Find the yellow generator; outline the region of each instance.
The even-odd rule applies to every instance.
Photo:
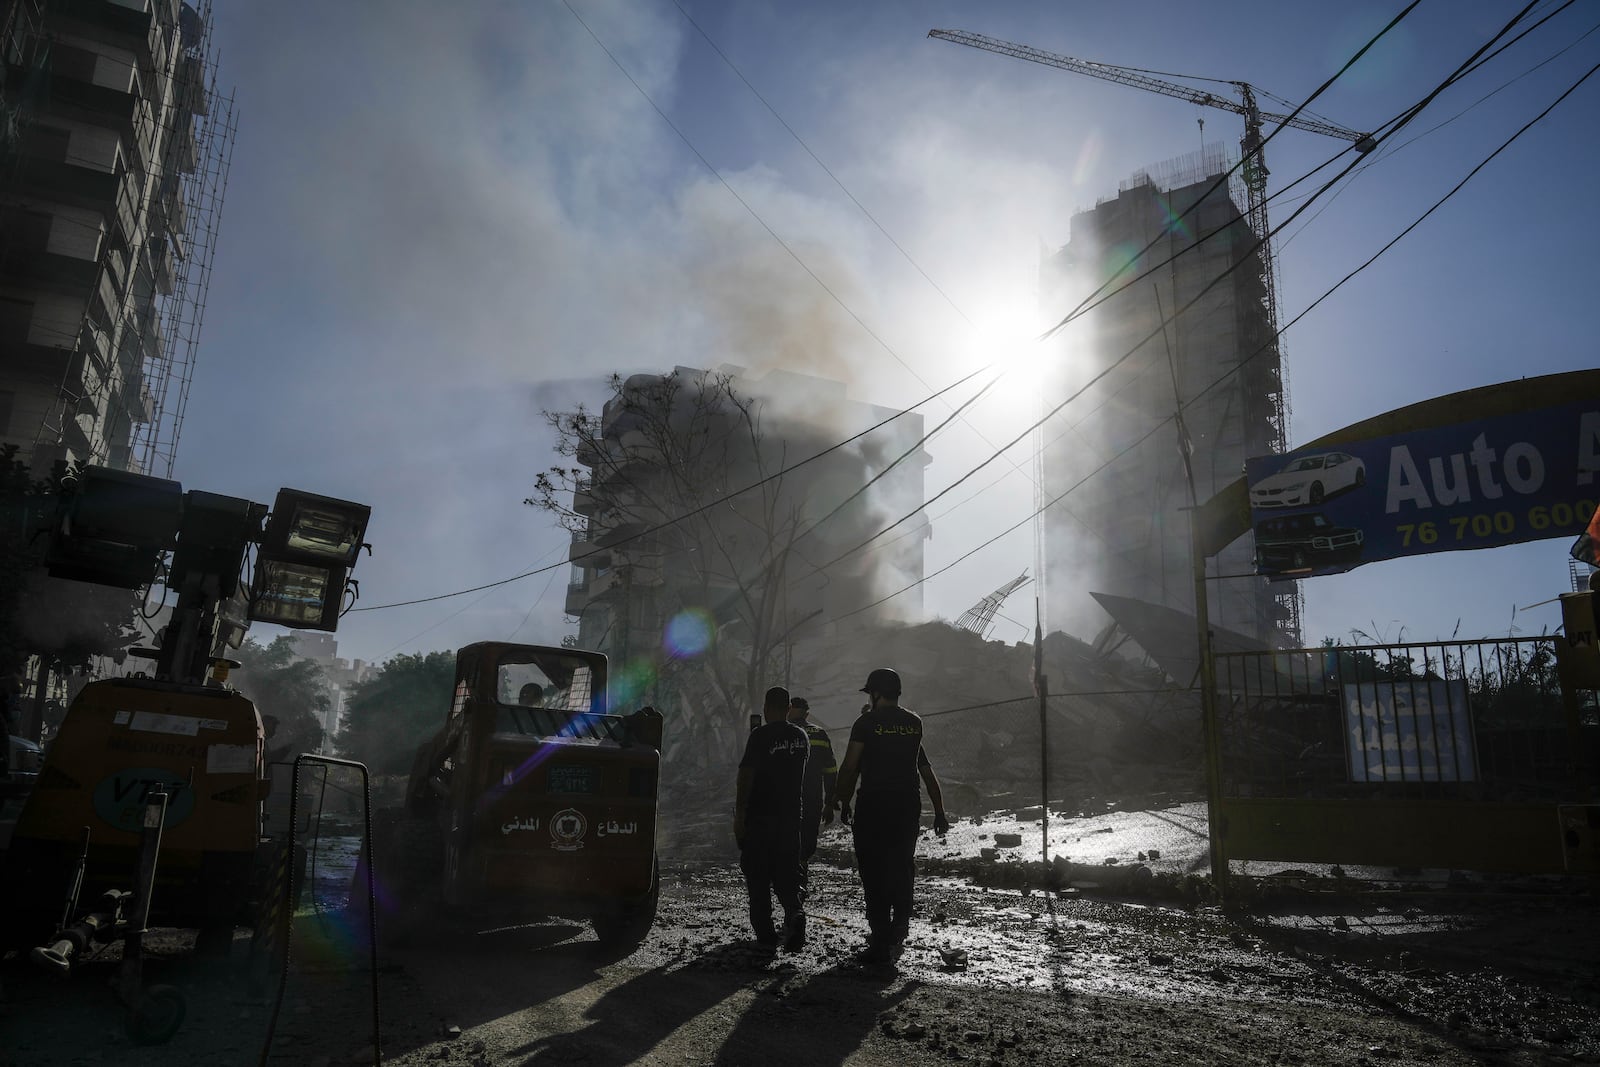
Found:
[[[168,795],[159,866],[151,899],[153,924],[200,929],[203,936],[231,937],[235,925],[254,925],[251,903],[263,885],[259,873],[270,868],[270,857],[257,857],[266,784],[262,774],[263,724],[251,701],[228,689],[134,678],[93,681],[80,692],[48,750],[34,790],[19,817],[0,879],[0,898],[6,899],[6,940],[12,945],[37,944],[61,924],[64,904],[82,863],[81,902],[97,901],[107,890],[126,889],[135,866],[147,801],[152,790],[163,785]]]

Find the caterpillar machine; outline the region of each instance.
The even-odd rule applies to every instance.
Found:
[[[271,784],[263,758],[268,729],[251,701],[225,685],[229,647],[237,648],[251,620],[334,631],[370,515],[366,506],[283,488],[271,509],[248,500],[181,488],[178,482],[89,466],[66,481],[51,521],[45,564],[51,576],[131,589],[160,584],[177,598],[157,648],[129,650],[153,661],[148,672],[90,682],[73,701],[50,744],[0,865],[0,936],[9,948],[31,949],[32,962],[63,977],[92,945],[124,941],[119,994],[127,1005],[129,1034],[142,1043],[164,1042],[182,1024],[184,1000],[172,986],[141,987],[142,938],[147,925],[196,929],[201,943],[228,945],[239,925],[260,929],[272,914],[273,871],[284,871],[289,828],[265,820]],[[241,577],[250,550],[256,557],[251,579]]]

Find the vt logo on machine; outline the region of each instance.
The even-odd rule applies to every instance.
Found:
[[[185,779],[172,771],[160,768],[126,768],[113,773],[96,785],[92,795],[92,801],[96,814],[107,823],[120,830],[136,832],[141,828],[149,793],[158,785],[164,786],[169,796],[163,827],[170,829],[182,823],[193,811],[194,796]]]

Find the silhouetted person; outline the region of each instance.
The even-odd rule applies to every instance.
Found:
[[[545,691],[538,683],[530,682],[521,687],[518,698],[518,704],[527,707],[544,707]]]
[[[808,890],[809,861],[816,851],[821,824],[832,824],[834,815],[833,800],[837,778],[837,764],[827,731],[808,720],[809,704],[805,698],[792,697],[789,704],[788,721],[802,728],[808,736],[810,747],[806,767],[802,797],[800,852],[800,884],[803,896]]]
[[[870,708],[855,721],[837,784],[837,798],[842,820],[853,826],[853,839],[864,894],[870,941],[865,956],[870,962],[887,963],[907,935],[913,903],[914,857],[921,816],[919,777],[926,786],[935,811],[934,830],[942,835],[949,829],[940,786],[922,746],[922,718],[900,706],[901,684],[898,674],[890,668],[873,669],[862,691],[869,695]],[[858,807],[852,824],[851,803],[859,775],[861,788]]]
[[[786,949],[793,952],[805,943],[805,918],[800,897],[800,833],[802,785],[810,742],[804,730],[785,721],[790,698],[786,689],[776,686],[766,692],[763,707],[764,723],[752,730],[739,766],[734,832],[747,885],[751,926],[758,943],[775,946],[780,939],[773,921],[772,896],[776,896],[785,913],[783,937]]]

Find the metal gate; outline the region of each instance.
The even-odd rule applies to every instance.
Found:
[[[1215,655],[1217,731],[1213,826],[1218,865],[1251,859],[1528,873],[1596,870],[1594,797],[1600,729],[1592,694],[1579,701],[1564,696],[1557,674],[1556,636],[1230,653]]]

